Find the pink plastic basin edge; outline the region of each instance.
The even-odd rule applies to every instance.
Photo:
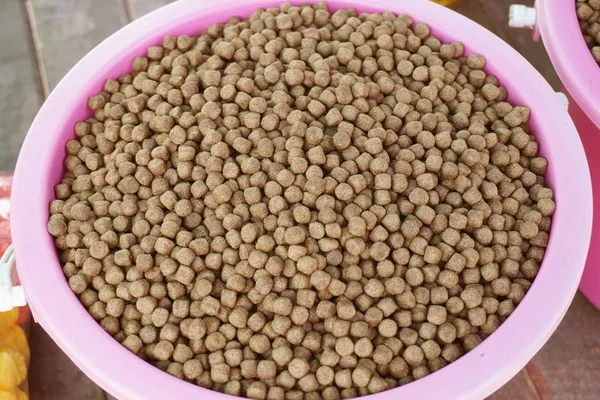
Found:
[[[600,148],[600,130],[594,123],[577,104],[565,87],[563,90],[568,97],[570,102],[569,112],[577,128],[585,150],[588,156],[587,159],[591,173],[594,204],[593,206],[596,211],[600,208],[600,157],[598,157],[598,151]],[[600,310],[600,248],[597,246],[590,246],[585,267],[579,287],[580,291]],[[595,218],[593,222],[591,239],[591,243],[598,243],[600,240],[600,218]]]
[[[191,34],[199,32],[212,23],[223,22],[230,16],[248,16],[255,8],[281,5],[281,0],[224,0],[217,2],[181,0],[131,23],[100,44],[78,63],[59,84],[42,107],[33,123],[23,146],[16,169],[12,203],[12,226],[18,261],[18,270],[30,304],[38,321],[70,358],[95,382],[120,399],[185,399],[190,398],[219,399],[227,396],[179,380],[149,365],[126,350],[99,327],[71,292],[62,273],[51,238],[46,232],[48,204],[53,197],[52,187],[61,178],[65,141],[73,136],[73,123],[90,115],[85,105],[87,96],[98,93],[107,77],[115,77],[130,70],[130,61],[150,45],[159,43],[166,34]],[[512,101],[529,106],[532,110],[531,125],[538,138],[542,153],[551,160],[547,177],[555,190],[557,206],[548,249],[540,272],[526,297],[509,319],[477,348],[449,366],[422,379],[399,388],[367,397],[379,400],[406,398],[439,399],[480,399],[492,393],[518,372],[543,345],[558,325],[572,300],[581,276],[590,238],[592,214],[591,184],[584,152],[572,122],[550,87],[525,59],[489,31],[460,15],[428,1],[341,0],[328,2],[332,9],[352,7],[360,11],[375,12],[391,11],[410,14],[417,21],[427,22],[443,41],[462,40],[468,52],[485,54],[490,66],[487,71],[496,75],[509,91]],[[315,1],[291,1],[296,5]]]
[[[600,165],[598,161],[598,151],[600,143],[600,69],[591,54],[583,38],[577,19],[575,1],[538,0],[536,5],[538,12],[538,25],[543,37],[544,43],[554,66],[564,85],[563,91],[569,96],[571,102],[569,110],[581,137],[588,157],[588,161],[592,174],[595,208],[600,207]],[[592,246],[588,254],[587,262],[579,288],[596,307],[600,308],[600,248]],[[593,223],[592,243],[598,243],[600,236],[600,219]]]
[[[583,38],[576,12],[575,1],[565,0],[538,0],[535,5],[538,13],[537,22],[544,45],[555,69],[561,80],[577,103],[596,124],[600,126],[600,69],[590,52]]]

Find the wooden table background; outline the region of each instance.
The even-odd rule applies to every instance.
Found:
[[[2,119],[0,126],[0,170],[12,170],[24,136],[39,107],[52,89],[66,72],[87,52],[102,40],[132,20],[170,2],[170,0],[0,0],[0,115]],[[496,400],[522,399],[527,400],[575,400],[600,399],[600,313],[579,293],[561,325],[546,345],[520,373],[490,398]],[[112,398],[82,374],[51,340],[40,327],[34,324],[31,331],[32,362],[29,381],[32,400],[63,400],[67,399],[103,400]],[[559,89],[559,81],[541,44],[532,42],[530,32],[507,28],[507,17],[510,0],[467,0],[459,6],[458,10],[497,34],[526,56],[555,88]],[[522,2],[531,5],[533,0],[526,0]]]

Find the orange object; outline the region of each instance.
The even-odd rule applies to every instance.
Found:
[[[13,388],[15,389],[4,390],[0,390],[0,400],[27,400],[28,398],[27,394],[18,388]]]
[[[27,375],[27,368],[24,356],[16,351],[8,350],[2,350],[0,353],[0,389],[5,390],[13,390],[23,382]]]
[[[463,0],[430,0],[432,1],[447,7],[451,8],[459,4]]]
[[[1,322],[8,326],[11,326],[17,323],[19,316],[19,309],[17,308],[13,308],[12,310],[5,312],[0,312],[0,322]]]
[[[26,333],[24,329],[27,325],[30,315],[29,309],[25,307],[16,307],[8,311],[0,312],[0,400],[27,400],[27,375],[30,358],[30,351]],[[12,185],[12,177],[0,173],[0,258],[11,244],[9,198]],[[14,284],[19,280],[14,270],[11,276]]]

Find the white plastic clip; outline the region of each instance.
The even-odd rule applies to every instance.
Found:
[[[568,110],[569,105],[569,101],[567,97],[564,93],[560,92],[556,92],[556,94],[559,100],[564,107]]]
[[[508,23],[510,27],[515,28],[534,28],[536,24],[537,14],[537,10],[533,7],[529,7],[522,5],[513,4],[509,8],[509,19]]]
[[[22,286],[13,286],[12,275],[15,263],[15,255],[14,248],[11,244],[0,259],[0,312],[8,311],[16,307],[26,306],[26,301],[25,294]]]

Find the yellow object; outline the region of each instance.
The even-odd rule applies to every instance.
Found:
[[[0,313],[0,320],[4,323],[9,326],[15,325],[18,319],[19,315],[19,309],[17,308],[13,308],[12,310]]]
[[[12,390],[24,380],[26,376],[26,365],[23,356],[18,353],[10,351],[2,351],[0,354],[0,389],[5,390]]]
[[[444,6],[449,7],[453,7],[455,6],[463,0],[431,0],[433,1]]]
[[[7,390],[0,390],[0,400],[28,400],[28,398],[27,394],[18,388],[13,388],[15,389]]]
[[[0,350],[7,349],[17,351],[21,353],[25,358],[28,364],[30,356],[30,351],[25,333],[21,327],[17,325],[9,326],[0,321]]]
[[[27,379],[27,372],[30,356],[30,350],[25,333],[21,327],[17,323],[19,316],[19,309],[16,308],[10,311],[0,313],[0,400],[28,400],[28,395],[18,387]]]
[[[18,400],[20,399],[14,389],[10,389],[12,390],[0,390],[0,400]]]
[[[30,351],[26,336],[24,331],[18,324],[10,328],[8,335],[6,337],[6,342],[11,349],[17,351],[22,354],[25,358],[28,365],[30,357]]]

